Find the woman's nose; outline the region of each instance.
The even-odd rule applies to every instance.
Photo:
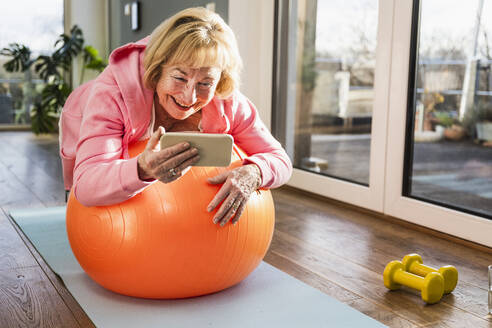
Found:
[[[183,105],[190,106],[194,104],[197,100],[196,92],[196,88],[192,85],[190,86],[186,86],[184,90],[183,91]]]

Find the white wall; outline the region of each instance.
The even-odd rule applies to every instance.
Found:
[[[229,0],[229,24],[235,33],[244,65],[243,71],[241,77],[241,90],[256,106],[264,123],[269,128],[271,127],[272,95],[272,84],[274,28],[274,0]]]
[[[107,58],[108,54],[107,9],[107,0],[64,0],[65,12],[65,33],[69,33],[72,26],[76,24],[82,29],[85,41],[85,45],[90,45],[96,48],[103,58]],[[81,62],[79,60],[74,62],[73,69],[73,85],[76,86],[80,84]],[[96,77],[98,73],[94,71],[85,70],[84,77],[84,82]]]

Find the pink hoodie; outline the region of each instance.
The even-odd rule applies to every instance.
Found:
[[[128,145],[138,140],[146,131],[150,123],[153,100],[153,91],[144,87],[142,80],[144,72],[143,62],[144,52],[148,37],[135,43],[128,44],[117,49],[111,54],[108,67],[94,80],[82,85],[71,93],[63,109],[60,121],[60,148],[65,186],[67,190],[71,188],[78,200],[86,206],[95,206],[119,203],[132,197],[153,182],[141,181],[138,176],[136,158],[129,158]],[[262,174],[262,188],[273,188],[284,184],[290,177],[292,170],[291,161],[279,143],[273,137],[260,119],[254,105],[237,90],[232,96],[225,100],[215,98],[202,109],[202,128],[204,133],[225,133],[233,136],[236,144],[250,156],[244,159],[244,164],[251,163],[258,165]]]

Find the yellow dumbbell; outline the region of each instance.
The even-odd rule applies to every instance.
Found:
[[[404,256],[402,262],[405,271],[421,276],[425,276],[431,272],[439,272],[442,276],[444,280],[444,293],[447,294],[452,292],[455,288],[457,284],[458,278],[458,272],[455,267],[450,265],[444,266],[438,269],[433,268],[422,264],[423,262],[421,257],[417,254],[411,254]]]
[[[386,267],[383,274],[384,284],[388,289],[393,290],[399,289],[403,285],[415,289],[420,290],[422,299],[427,303],[432,304],[438,302],[442,297],[444,289],[444,280],[440,273],[435,272],[431,272],[425,276],[425,278],[405,271],[403,264],[399,261],[391,261]]]

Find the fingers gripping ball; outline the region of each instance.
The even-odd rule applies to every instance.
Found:
[[[426,275],[425,278],[404,271],[404,265],[399,261],[392,261],[386,265],[383,275],[384,284],[388,289],[393,290],[399,289],[403,285],[415,289],[420,290],[422,299],[429,304],[437,303],[442,297],[444,289],[444,281],[440,273],[435,272],[431,272]]]
[[[67,225],[68,237],[74,254],[82,267],[91,278],[104,287],[115,292],[131,296],[150,298],[184,298],[216,292],[237,284],[255,269],[263,258],[270,244],[274,226],[274,208],[270,191],[256,192],[252,194],[240,219],[235,225],[229,224],[223,227],[212,223],[214,212],[208,213],[206,207],[221,186],[208,184],[207,179],[223,172],[227,168],[194,167],[178,180],[167,184],[156,182],[137,195],[122,203],[110,206],[88,207],[81,205],[71,193],[67,208]],[[145,149],[145,142],[141,142],[130,148],[130,156],[135,156]],[[233,153],[233,164],[228,169],[241,165],[241,159]]]

